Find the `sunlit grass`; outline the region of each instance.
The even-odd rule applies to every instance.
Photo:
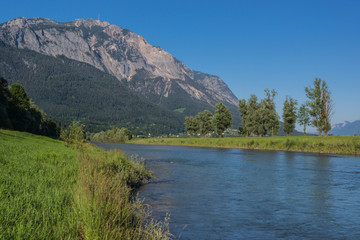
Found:
[[[119,151],[108,152],[90,145],[85,145],[79,150],[65,146],[63,142],[31,134],[12,131],[0,130],[0,239],[169,239],[170,235],[166,223],[153,221],[147,208],[137,199],[133,200],[134,188],[151,176],[140,161],[130,161]]]
[[[294,136],[288,137],[283,136],[279,137],[257,137],[217,138],[161,138],[139,139],[134,139],[129,143],[144,144],[178,145],[209,147],[241,148],[246,149],[269,150],[296,151],[303,152],[325,153],[342,154],[360,154],[360,136],[329,136],[325,137],[311,136]]]

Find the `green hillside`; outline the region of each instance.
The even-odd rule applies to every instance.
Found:
[[[107,129],[112,125],[130,128],[134,133],[150,132],[154,134],[182,132],[184,128],[184,116],[180,113],[168,110],[160,106],[157,106],[150,101],[132,92],[114,77],[95,68],[90,65],[59,56],[56,58],[43,55],[30,50],[12,48],[0,42],[0,75],[12,83],[17,82],[23,85],[30,98],[51,117],[63,125],[67,125],[74,120],[79,120],[86,125],[86,131],[96,132]]]

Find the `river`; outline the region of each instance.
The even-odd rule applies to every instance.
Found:
[[[98,143],[96,144],[106,149],[118,148],[130,155],[137,155],[145,159],[146,167],[154,173],[157,178],[139,189],[139,196],[152,206],[153,216],[157,219],[163,219],[168,211],[170,215],[170,230],[177,238],[184,239],[344,239],[360,239],[360,157],[269,151],[255,151],[236,149],[199,148],[195,147]]]

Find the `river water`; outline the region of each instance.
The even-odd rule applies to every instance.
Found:
[[[255,151],[235,149],[224,149],[171,146],[137,145],[129,144],[96,143],[107,149],[118,148],[130,155],[134,154],[146,159],[145,162],[148,169],[154,172],[156,179],[140,188],[139,196],[152,206],[153,216],[157,219],[162,219],[170,212],[170,229],[176,238],[187,239],[360,239],[360,157],[265,151]]]

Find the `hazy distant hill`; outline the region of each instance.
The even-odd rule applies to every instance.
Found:
[[[350,122],[346,121],[343,123],[339,123],[334,125],[332,129],[329,133],[331,134],[338,135],[360,135],[360,120],[356,120],[358,121]]]
[[[51,63],[55,69],[62,71],[59,67],[53,65],[61,63],[62,68],[67,68],[66,64],[80,65],[70,60],[85,63],[87,69],[92,66],[102,72],[103,76],[107,75],[106,80],[112,75],[112,80],[117,79],[120,84],[111,85],[111,90],[108,84],[102,85],[102,79],[97,77],[98,84],[94,91],[100,87],[103,91],[101,95],[105,98],[87,98],[88,105],[98,105],[94,100],[106,103],[106,98],[116,99],[116,94],[105,96],[113,91],[127,92],[123,94],[137,95],[146,102],[166,108],[169,112],[162,117],[167,122],[165,118],[182,119],[187,115],[193,115],[205,109],[214,110],[215,104],[221,101],[227,105],[233,114],[235,128],[239,125],[240,120],[237,105],[238,100],[229,88],[219,77],[191,70],[183,63],[161,48],[151,45],[142,37],[128,30],[108,23],[90,19],[79,19],[69,22],[61,23],[48,19],[37,18],[31,19],[17,18],[0,25],[0,38],[9,50],[9,46],[16,49],[28,49],[52,58]],[[51,90],[36,82],[52,81],[52,85],[57,85],[58,96],[62,94],[62,83],[54,83],[59,80],[53,77],[52,72],[42,68],[47,74],[39,73],[40,69],[35,60],[31,59],[31,55],[39,59],[38,55],[27,53],[27,61],[20,64],[28,67],[27,72],[37,71],[37,81],[28,81],[24,88],[29,88],[33,83],[40,92]],[[90,114],[86,113],[87,109],[82,109],[77,115],[76,105],[66,105],[52,102],[51,94],[47,98],[36,96],[35,92],[29,91],[30,98],[37,99],[39,105],[53,105],[64,117],[79,118]],[[5,76],[9,67],[16,72],[18,66],[3,61],[1,74]],[[71,82],[78,78],[84,70],[79,70],[76,77],[72,76],[74,70],[67,73],[67,82]],[[183,129],[183,123],[176,123],[171,119],[170,129]],[[110,102],[104,107],[110,111],[114,110],[114,119],[117,105]],[[12,74],[10,81],[20,81],[16,74]],[[118,122],[125,122],[124,115],[118,115]],[[21,59],[24,52],[16,52],[17,59]],[[92,120],[101,122],[105,121],[110,122],[105,119],[95,118]],[[142,125],[141,115],[139,119],[133,123]],[[73,95],[74,98],[79,99],[83,93],[77,91],[80,95]],[[88,91],[89,86],[82,85],[83,91]],[[139,109],[138,105],[133,105],[133,109]],[[36,65],[27,64],[29,61]],[[153,124],[162,124],[157,121]],[[151,120],[146,123],[151,125]],[[12,61],[8,57],[7,61]]]

